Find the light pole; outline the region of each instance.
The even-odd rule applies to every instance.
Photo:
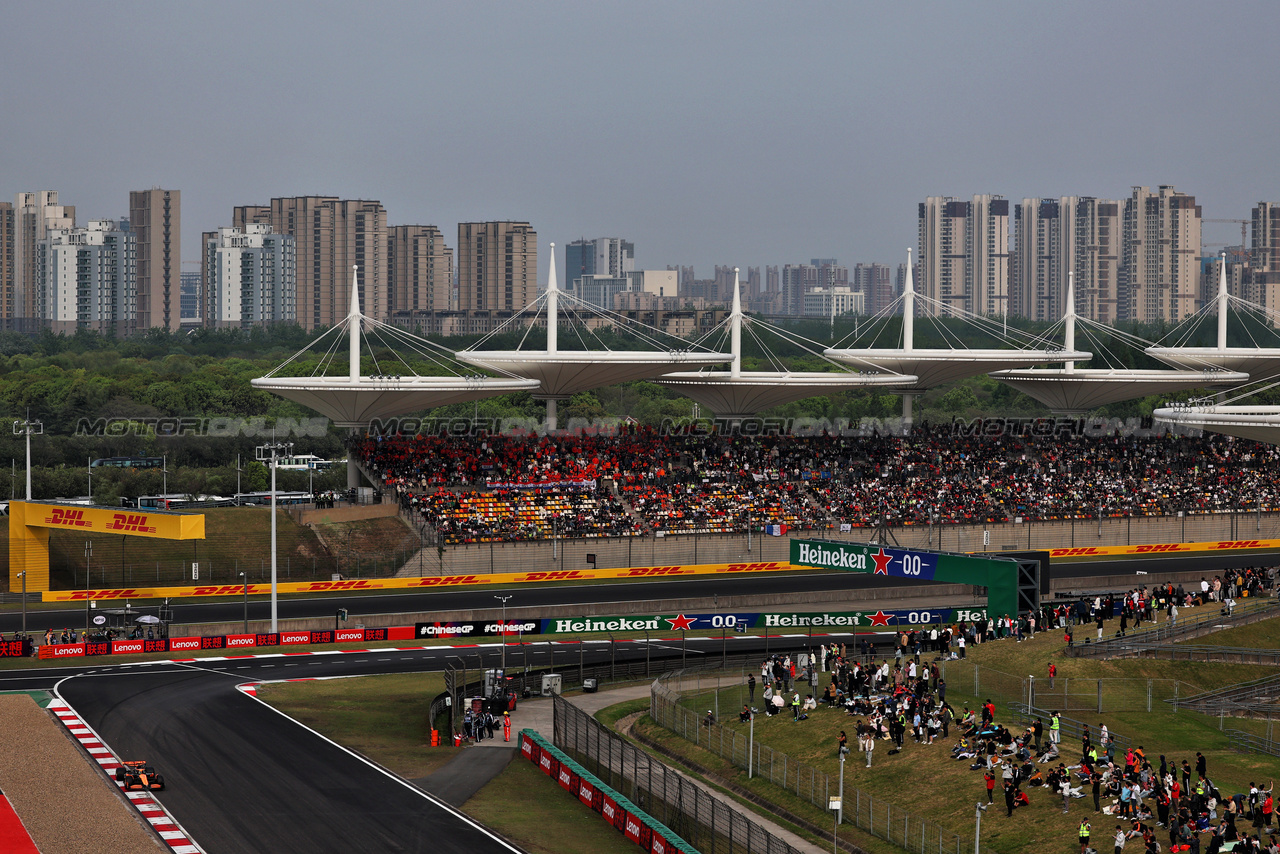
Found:
[[[163,507],[168,510],[167,476],[167,454],[162,456],[162,497]]]
[[[279,455],[292,455],[293,443],[272,443],[256,447],[256,458],[260,461],[269,461],[271,470],[271,501],[270,505],[271,519],[270,533],[271,563],[271,601],[270,608],[272,633],[278,632],[277,548],[277,504],[276,481],[277,459]]]
[[[93,552],[92,545],[92,540],[86,540],[85,545],[86,576],[85,588],[87,591],[90,586],[90,560]]]
[[[755,712],[754,708],[749,708],[749,734],[748,757],[748,779],[752,779],[753,773],[754,741],[754,722]]]
[[[29,416],[29,409],[26,420],[12,422],[14,435],[25,435],[26,461],[25,501],[32,502],[31,447],[30,438],[33,434],[38,435],[43,434],[43,424],[39,421],[32,421]]]
[[[87,471],[88,477],[88,496],[91,505],[93,500],[92,493],[92,459],[91,455],[88,459]]]
[[[248,634],[248,582],[246,573],[242,571],[238,574],[242,580],[244,595],[244,619],[243,630],[245,634]]]
[[[837,824],[843,824],[843,781],[846,753],[842,751],[839,757],[839,781],[838,796],[840,800],[840,805],[837,810]]]
[[[21,599],[22,605],[22,633],[25,637],[27,627],[26,618],[26,571],[18,572],[18,576],[22,581]]]
[[[499,600],[502,604],[502,617],[500,625],[501,666],[503,679],[505,680],[505,666],[506,628],[505,611],[507,601],[514,597],[511,595],[495,595],[494,598]]]
[[[980,854],[980,835],[981,819],[982,813],[986,811],[987,805],[977,802],[975,812],[975,831],[974,854]]]

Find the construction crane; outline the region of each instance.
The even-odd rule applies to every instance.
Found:
[[[1241,239],[1240,244],[1242,251],[1248,251],[1247,234],[1247,229],[1252,220],[1234,219],[1218,219],[1204,218],[1201,223],[1232,223],[1239,224],[1241,231]],[[1207,244],[1210,245],[1227,245],[1225,244]]]

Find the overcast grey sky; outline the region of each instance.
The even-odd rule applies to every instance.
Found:
[[[1279,203],[1280,114],[1277,107],[1280,2],[1122,2],[626,3],[10,2],[0,24],[0,199],[25,190],[57,189],[81,220],[127,215],[127,191],[155,186],[182,190],[184,261],[198,261],[198,233],[230,224],[231,207],[279,196],[321,194],[380,199],[392,224],[436,223],[454,245],[458,220],[530,220],[543,246],[580,237],[619,236],[635,241],[638,267],[691,264],[706,278],[716,263],[762,266],[835,256],[843,262],[898,262],[915,239],[915,205],[928,195],[1126,196],[1132,184],[1170,184],[1197,197],[1207,218],[1243,218],[1260,199]],[[1239,229],[1208,224],[1205,241],[1231,240]]]

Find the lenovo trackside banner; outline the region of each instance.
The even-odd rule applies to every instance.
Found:
[[[224,650],[230,652],[283,645],[322,644],[410,639],[410,630],[406,627],[390,628],[301,631],[145,640],[122,640],[68,644],[53,644],[39,647],[39,657],[43,659],[83,656],[108,655],[126,655],[159,652],[194,652],[204,650]],[[17,642],[2,642],[0,646],[0,657],[23,655],[22,644]],[[25,654],[30,656],[31,650],[28,645]]]
[[[752,563],[708,564],[502,573],[280,583],[276,586],[281,594],[377,590],[416,590],[441,587],[463,587],[604,579],[634,579],[697,575],[736,574],[788,571],[794,568],[786,561]],[[244,584],[230,584],[174,587],[127,587],[93,590],[47,591],[42,594],[42,601],[53,602],[96,600],[241,596],[245,594]],[[249,595],[270,594],[270,584],[249,584]]]

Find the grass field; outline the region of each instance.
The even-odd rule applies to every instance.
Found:
[[[974,804],[986,794],[981,772],[969,770],[969,762],[951,760],[950,751],[957,738],[930,746],[914,744],[908,736],[903,752],[890,757],[883,742],[877,745],[871,770],[855,751],[846,765],[844,782],[871,797],[927,817],[962,837],[972,838]],[[1072,712],[1070,716],[1088,723],[1096,734],[1100,721],[1142,746],[1155,767],[1163,753],[1171,762],[1194,761],[1197,749],[1207,757],[1209,775],[1226,794],[1248,790],[1248,783],[1280,777],[1280,759],[1233,751],[1215,719],[1184,711],[1176,713],[1168,703],[1153,702],[1152,711]],[[1134,698],[1143,698],[1146,680],[1178,681],[1187,690],[1205,690],[1255,679],[1270,672],[1257,667],[1148,661],[1103,661],[1064,658],[1061,635],[1050,632],[1020,644],[1004,641],[971,647],[963,667],[981,666],[988,672],[984,683],[993,682],[994,673],[1045,675],[1050,660],[1058,665],[1058,678],[1135,680]],[[1109,817],[1093,815],[1091,798],[1072,802],[1071,815],[1061,814],[1061,800],[1039,789],[1029,790],[1031,805],[1006,818],[1002,802],[990,811],[982,825],[983,844],[998,852],[1016,852],[1025,847],[1071,845],[1081,816],[1087,814],[1094,822],[1095,835],[1112,827]],[[793,724],[790,715],[756,718],[755,738],[761,743],[835,776],[835,741],[842,728],[852,734],[854,719],[837,710],[821,708],[806,721]],[[746,782],[745,774],[643,718],[640,731],[704,764],[711,764],[732,781],[766,795],[759,781]],[[746,701],[737,685],[720,693],[721,720],[734,720],[733,728],[747,729],[731,713]],[[789,808],[808,809],[817,821],[822,812],[767,784],[768,795]],[[987,698],[962,695],[950,678],[947,699],[955,708]],[[686,697],[681,703],[700,714],[709,706],[709,696]],[[1280,620],[1248,627],[1265,639],[1280,630]],[[1064,743],[1063,761],[1079,761],[1079,743]],[[997,720],[1009,720],[1005,704],[996,696]],[[1218,642],[1217,635],[1200,642]]]
[[[263,685],[257,696],[295,719],[343,745],[357,751],[407,779],[421,779],[452,759],[456,750],[453,746],[431,748],[426,720],[431,700],[445,688],[441,674],[407,674]],[[634,854],[636,847],[531,764],[518,758],[465,804],[465,812],[533,854]]]
[[[90,585],[96,587],[191,584],[190,563],[200,564],[200,581],[236,583],[244,570],[253,582],[270,576],[270,510],[263,507],[227,507],[204,509],[206,536],[203,540],[176,541],[100,533],[89,535],[68,531],[53,531],[50,538],[50,567],[53,586],[59,589],[86,587],[86,542],[92,540],[92,554],[88,560]],[[417,550],[421,538],[396,516],[342,523],[317,524],[314,529],[298,524],[282,509],[277,511],[277,561],[280,580],[304,580],[339,572],[353,578],[391,575]],[[0,574],[8,575],[8,549],[0,550]],[[0,536],[7,536],[8,517],[0,517]]]

